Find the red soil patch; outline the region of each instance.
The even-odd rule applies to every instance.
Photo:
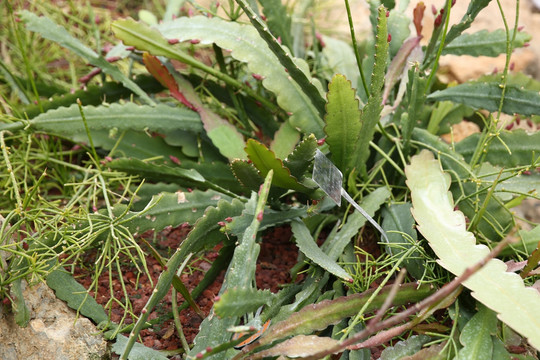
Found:
[[[289,227],[272,228],[264,234],[256,272],[256,281],[258,288],[277,292],[280,285],[291,282],[289,271],[297,262],[298,250],[291,240],[291,232]],[[172,350],[181,348],[181,343],[174,325],[171,314],[172,307],[171,303],[172,297],[170,290],[149,315],[149,321],[161,317],[160,321],[153,328],[144,330],[140,334],[144,344],[157,350]],[[146,304],[154,288],[146,275],[141,273],[137,281],[137,270],[128,257],[121,255],[122,272],[126,290],[133,307],[132,312],[138,315]],[[166,229],[155,236],[151,231],[142,235],[166,258],[169,258],[187,235],[191,227],[184,225],[173,229]],[[218,245],[203,257],[191,263],[189,272],[185,271],[181,276],[181,280],[190,292],[195,288],[218,255],[221,245]],[[188,307],[180,312],[180,319],[186,339],[191,344],[199,329],[202,318]],[[206,317],[212,308],[214,299],[221,287],[224,275],[224,270],[216,280],[195,300]],[[104,271],[99,278],[96,301],[104,306],[109,302],[111,295],[109,273]],[[74,275],[83,286],[88,289],[92,280],[92,269],[76,266]],[[147,256],[146,261],[154,286],[163,269],[152,256]],[[118,273],[112,275],[112,287],[115,298],[123,302],[124,294]],[[119,302],[113,302],[111,306],[111,320],[118,324],[126,314]],[[96,251],[84,255],[83,264],[93,264],[96,257]],[[185,301],[179,293],[176,301],[180,305]],[[123,324],[132,324],[132,319],[127,315]],[[141,242],[141,247],[146,251],[147,247]]]

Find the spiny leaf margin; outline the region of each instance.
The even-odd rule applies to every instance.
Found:
[[[465,269],[483,260],[490,251],[485,245],[477,245],[474,235],[466,230],[466,222],[463,213],[454,210],[452,196],[448,191],[451,183],[450,175],[442,172],[439,163],[428,150],[423,150],[420,154],[413,157],[410,164],[405,169],[407,185],[411,191],[413,214],[418,224],[418,229],[427,240],[439,259],[439,264],[457,276],[461,275]],[[532,288],[526,288],[518,274],[506,272],[506,264],[497,259],[492,259],[479,271],[463,284],[472,291],[473,296],[489,308],[497,312],[499,319],[527,338],[534,347],[540,350],[540,294]]]
[[[240,316],[250,312],[253,312],[263,305],[269,305],[275,296],[270,290],[259,290],[252,288],[232,288],[227,290],[222,294],[220,296],[218,301],[214,305],[214,310],[217,315],[221,317],[227,317]]]

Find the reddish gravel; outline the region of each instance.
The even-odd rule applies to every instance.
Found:
[[[282,284],[290,282],[289,270],[297,263],[298,251],[296,247],[291,241],[291,232],[289,227],[280,227],[269,230],[264,234],[256,272],[256,282],[259,289],[269,289],[273,292],[277,292]],[[172,319],[168,315],[171,311],[171,291],[164,297],[149,316],[150,320],[162,317],[166,319],[150,329],[142,330],[141,335],[144,344],[157,350],[172,350],[182,348]],[[133,313],[139,315],[153,290],[147,276],[142,274],[137,281],[137,270],[127,257],[122,256],[122,271],[126,289],[133,307]],[[163,256],[168,258],[188,234],[190,227],[185,224],[176,228],[164,230],[155,236],[151,231],[142,235],[148,242],[152,243]],[[190,291],[203,279],[204,275],[218,255],[221,245],[219,245],[189,265],[191,271],[185,271],[181,276],[181,280]],[[187,342],[191,344],[198,331],[202,319],[190,307],[180,312],[180,319]],[[202,294],[196,301],[205,316],[209,314],[214,299],[220,290],[224,275],[223,271],[218,277]],[[110,299],[109,272],[103,272],[99,279],[97,302],[105,306]],[[75,276],[82,285],[88,288],[92,280],[92,269],[78,266],[75,269]],[[147,256],[146,260],[148,269],[155,285],[162,270],[158,262],[152,256]],[[118,303],[112,302],[111,319],[118,324],[121,320],[125,312]],[[122,299],[124,295],[117,273],[112,276],[114,294],[117,299]],[[86,254],[83,260],[84,264],[91,264],[95,261],[96,252]],[[183,297],[178,294],[177,298],[178,304],[183,304]],[[123,323],[129,324],[133,321],[127,316]],[[141,247],[146,251],[146,247],[141,241]],[[157,244],[152,241],[157,238]]]

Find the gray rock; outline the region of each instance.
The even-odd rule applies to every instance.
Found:
[[[52,290],[44,284],[40,283],[32,287],[25,286],[24,297],[31,314],[31,319],[28,327],[24,328],[19,327],[15,322],[13,313],[0,312],[0,359],[6,360],[33,359],[51,359],[60,360],[83,359],[103,359],[107,353],[107,344],[100,334],[98,329],[87,319],[83,317],[77,317],[76,312],[71,309],[62,301],[56,298]]]

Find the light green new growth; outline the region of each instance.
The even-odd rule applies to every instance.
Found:
[[[442,172],[438,162],[430,151],[424,150],[420,154],[411,158],[411,164],[406,167],[407,184],[411,192],[413,207],[413,214],[418,224],[418,229],[427,240],[439,259],[438,263],[458,277],[469,267],[483,260],[490,251],[485,245],[476,245],[476,240],[473,234],[467,231],[465,217],[461,211],[454,211],[454,204],[451,195],[448,191],[451,182],[450,175]],[[534,289],[526,287],[519,275],[507,272],[506,264],[497,259],[492,259],[479,271],[463,284],[472,291],[472,295],[486,306],[498,313],[498,318],[527,338],[534,347],[540,350],[540,294]]]

